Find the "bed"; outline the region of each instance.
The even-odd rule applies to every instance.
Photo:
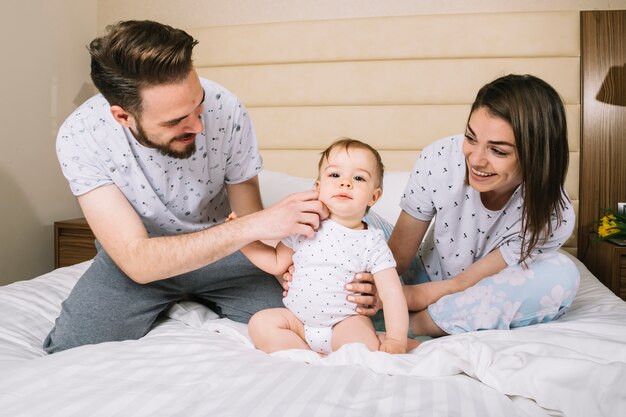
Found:
[[[143,339],[84,346],[48,356],[40,347],[58,314],[63,301],[90,261],[56,270],[39,277],[0,288],[0,415],[5,416],[234,416],[396,416],[407,415],[490,416],[620,416],[626,404],[626,304],[602,285],[578,260],[572,257],[581,271],[581,288],[571,309],[558,321],[509,331],[487,331],[428,340],[407,355],[394,355],[367,351],[363,345],[350,344],[324,358],[310,352],[291,350],[268,355],[253,348],[244,325],[220,318],[204,306],[188,301],[178,303]],[[289,192],[309,188],[314,180],[265,170],[260,177],[266,205]],[[385,194],[377,207],[382,218],[393,219],[406,172],[389,172],[385,180]]]
[[[268,355],[253,348],[244,325],[221,318],[202,305],[187,301],[175,304],[147,335],[139,340],[88,345],[48,356],[40,348],[72,287],[91,261],[63,268],[35,278],[0,287],[0,416],[392,416],[415,415],[456,416],[622,416],[626,407],[626,304],[600,283],[576,257],[578,237],[574,234],[563,249],[581,270],[581,286],[571,310],[554,322],[507,331],[485,331],[426,340],[408,355],[394,355],[368,351],[360,344],[349,344],[323,359],[309,352],[293,350]],[[311,188],[318,152],[338,136],[354,136],[380,149],[387,167],[383,196],[373,210],[392,224],[399,213],[398,203],[412,162],[425,144],[463,128],[472,97],[482,84],[506,72],[533,73],[551,82],[564,97],[570,130],[570,166],[566,188],[578,208],[578,181],[580,101],[579,18],[573,11],[536,13],[417,16],[188,28],[200,40],[195,59],[200,74],[226,85],[244,100],[255,122],[266,169],[260,175],[263,200],[267,206],[288,193]],[[231,47],[212,51],[209,44],[227,40]],[[472,28],[461,36],[449,29]]]

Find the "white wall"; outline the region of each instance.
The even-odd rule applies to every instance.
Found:
[[[75,106],[89,94],[82,86],[89,80],[89,61],[85,45],[96,35],[97,19],[97,0],[27,0],[20,2],[4,2],[0,16],[0,50],[3,56],[0,71],[0,121],[2,128],[0,160],[0,284],[30,278],[53,269],[53,221],[82,215],[59,169],[54,150],[54,142],[59,125]]]
[[[59,124],[79,104],[90,95],[89,60],[85,47],[107,24],[126,19],[152,19],[183,28],[237,24],[377,16],[390,16],[508,11],[626,9],[626,0],[419,0],[188,0],[25,0],[21,2],[4,2],[0,16],[0,50],[3,55],[0,70],[0,120],[2,127],[0,162],[0,284],[33,277],[53,269],[53,221],[82,216],[80,211],[59,169],[54,151],[54,141]]]
[[[98,0],[98,30],[102,31],[107,24],[126,19],[148,19],[160,21],[177,27],[188,28],[256,23],[381,16],[395,16],[433,14],[534,11],[565,10],[626,9],[626,0],[314,0],[144,0]]]

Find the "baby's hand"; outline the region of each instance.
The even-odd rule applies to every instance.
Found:
[[[286,297],[288,293],[290,284],[292,280],[292,275],[294,271],[294,267],[293,264],[289,266],[288,270],[284,273],[282,277],[282,282],[279,278],[279,281],[281,284],[283,288],[283,297]]]
[[[236,219],[237,217],[236,213],[234,211],[230,213],[228,217],[227,217],[225,221],[228,222],[228,221]]]
[[[386,337],[382,342],[379,349],[380,351],[389,353],[394,354],[402,354],[406,353],[407,348],[406,341],[402,342],[396,339],[391,339],[393,338]]]

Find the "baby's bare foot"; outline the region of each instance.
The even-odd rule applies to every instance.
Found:
[[[407,351],[410,351],[418,347],[421,343],[420,341],[414,339],[408,338],[407,339]]]

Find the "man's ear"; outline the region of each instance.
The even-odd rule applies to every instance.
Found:
[[[111,113],[115,120],[123,126],[127,128],[133,127],[135,123],[134,117],[130,113],[126,112],[123,108],[117,105],[112,105],[110,109]]]

